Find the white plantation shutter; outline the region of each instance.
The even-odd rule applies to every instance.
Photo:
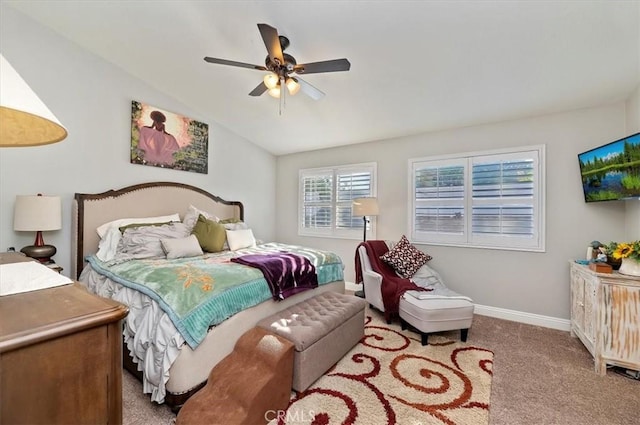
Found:
[[[363,225],[362,217],[353,217],[352,204],[353,199],[372,196],[372,170],[346,169],[344,170],[337,170],[336,175],[337,180],[336,203],[336,229],[362,229]]]
[[[332,225],[332,221],[333,177],[331,170],[325,170],[303,176],[301,182],[302,186],[303,206],[301,213],[301,217],[302,227],[308,229],[323,230],[330,230]]]
[[[451,242],[464,240],[465,226],[465,160],[457,161],[432,161],[414,164],[414,188],[413,192],[414,204],[414,225],[413,238],[417,240],[428,238],[430,234],[439,234],[444,239]]]
[[[535,165],[532,158],[518,159],[520,158],[498,160],[492,159],[474,159],[472,172],[473,218],[472,232],[480,234],[533,235],[534,204],[533,204],[535,191],[533,182]]]
[[[543,166],[544,146],[492,153],[469,154],[453,157],[411,160],[412,213],[413,217],[411,233],[414,241],[433,243],[495,248],[516,249],[540,251],[544,250],[544,212],[543,208],[544,180]]]
[[[376,196],[375,189],[375,179],[376,163],[371,163],[320,169],[309,169],[300,171],[300,207],[299,234],[310,236],[318,235],[351,238],[358,238],[362,236],[363,218],[352,216],[352,202],[354,198]],[[367,228],[372,228],[373,219]]]

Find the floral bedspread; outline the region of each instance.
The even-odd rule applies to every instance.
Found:
[[[86,259],[97,272],[123,285],[139,291],[154,299],[167,314],[191,348],[196,348],[205,337],[209,327],[217,325],[238,312],[272,298],[272,293],[261,271],[255,268],[231,262],[231,258],[251,254],[264,254],[286,251],[306,257],[315,266],[318,277],[318,286],[343,279],[343,264],[339,256],[332,252],[316,250],[300,246],[277,243],[265,243],[256,247],[195,257],[169,260],[165,259],[139,259],[109,266],[93,255]]]

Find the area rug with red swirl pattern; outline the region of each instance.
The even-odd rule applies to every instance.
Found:
[[[281,414],[277,424],[360,424],[364,425],[385,424],[412,425],[435,424],[477,425],[488,424],[493,355],[491,351],[473,345],[473,328],[466,343],[461,342],[459,331],[434,334],[429,336],[429,345],[422,347],[419,335],[409,330],[403,331],[397,322],[389,326],[378,311],[367,309],[364,338],[329,371],[304,392],[294,393],[286,413]]]

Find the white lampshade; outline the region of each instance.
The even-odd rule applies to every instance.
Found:
[[[268,92],[269,95],[275,98],[279,98],[280,96],[281,90],[279,86],[276,86],[276,87],[269,89]]]
[[[60,122],[3,56],[0,53],[0,147],[22,147],[48,144],[57,142],[62,140],[67,136],[67,132]]]
[[[378,207],[377,198],[368,197],[370,198],[358,198],[353,200],[353,216],[377,216],[379,213]]]
[[[47,231],[58,230],[62,228],[62,217],[61,198],[57,196],[27,195],[29,196],[17,195],[14,209],[14,231]]]
[[[292,78],[287,78],[286,83],[287,88],[289,92],[291,95],[295,95],[300,89],[300,85]]]
[[[279,78],[276,74],[272,73],[266,74],[263,80],[268,89],[272,89],[278,86],[279,82]]]

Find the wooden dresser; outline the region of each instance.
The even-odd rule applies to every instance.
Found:
[[[607,364],[640,371],[640,277],[624,275],[617,272],[609,273],[598,273],[591,270],[586,266],[570,261],[571,294],[571,335],[579,338],[594,358],[596,372],[600,375],[606,375]]]
[[[78,282],[68,285],[0,297],[0,424],[122,424],[122,330],[121,321],[128,313],[127,307],[111,300],[95,296],[87,291]]]

